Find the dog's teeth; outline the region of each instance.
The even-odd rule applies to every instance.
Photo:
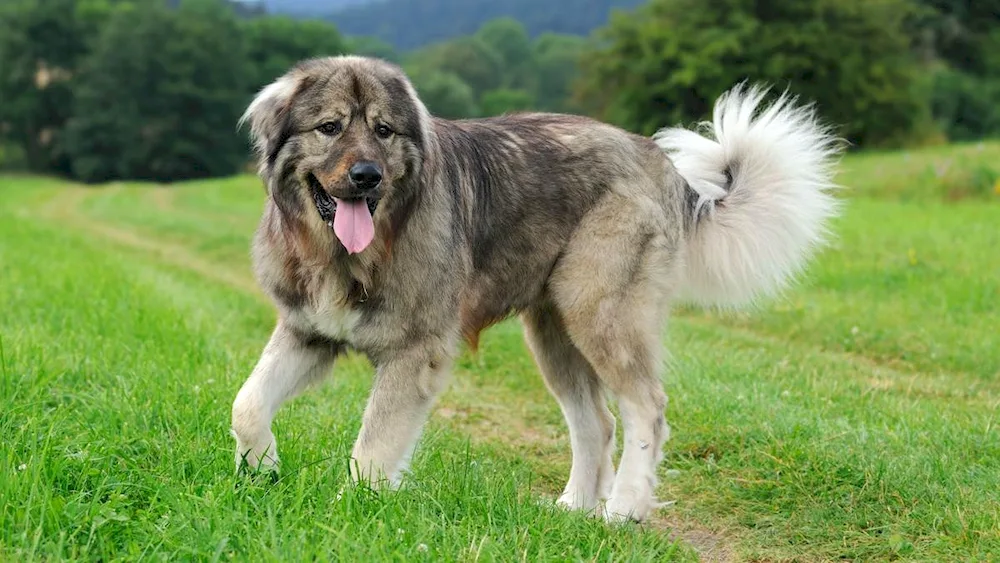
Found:
[[[328,227],[333,228],[333,221],[328,221],[327,223]]]

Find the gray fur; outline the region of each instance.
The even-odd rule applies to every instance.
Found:
[[[548,384],[567,416],[574,448],[573,473],[560,503],[592,511],[606,497],[605,516],[642,520],[654,505],[655,470],[670,429],[662,416],[667,401],[660,382],[659,335],[669,302],[683,279],[686,240],[697,226],[692,208],[700,200],[654,141],[584,117],[534,113],[464,121],[432,119],[402,72],[390,63],[358,57],[336,57],[303,62],[260,94],[247,112],[269,198],[252,246],[256,277],[278,307],[279,318],[272,341],[233,404],[236,461],[274,469],[278,460],[270,423],[281,404],[330,367],[337,352],[354,348],[370,357],[378,372],[353,455],[356,465],[351,477],[398,481],[462,339],[475,348],[481,330],[508,316],[522,314],[532,349]],[[375,214],[376,242],[356,256],[347,253],[320,217],[308,191],[312,176],[335,198],[350,191],[344,172],[357,160],[373,160],[386,171]],[[614,421],[602,399],[606,389],[618,399],[626,431],[621,467],[615,478],[612,463]],[[313,128],[334,117],[346,121],[338,138],[320,136]],[[376,137],[373,128],[384,121],[396,132],[389,140]]]

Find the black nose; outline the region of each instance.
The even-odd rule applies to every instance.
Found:
[[[353,185],[358,188],[364,190],[369,190],[373,189],[379,185],[382,179],[382,172],[377,164],[370,162],[360,162],[353,165],[349,171],[349,177]]]

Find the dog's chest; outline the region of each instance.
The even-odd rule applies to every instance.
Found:
[[[361,318],[361,314],[359,310],[350,306],[342,288],[330,281],[317,286],[308,302],[297,308],[289,315],[292,322],[302,328],[317,333],[331,339],[351,343],[354,339],[355,330]]]

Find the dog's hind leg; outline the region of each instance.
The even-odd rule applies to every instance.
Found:
[[[556,310],[550,306],[541,306],[530,309],[522,315],[527,343],[532,351],[547,387],[558,402],[568,425],[572,450],[572,465],[568,481],[558,503],[569,508],[590,511],[597,507],[599,501],[609,495],[614,477],[613,455],[615,444],[615,420],[608,408],[600,380],[591,366],[570,340]]]
[[[680,234],[669,224],[662,226],[662,215],[642,200],[612,194],[586,216],[571,240],[550,280],[553,295],[572,341],[595,370],[601,380],[617,399],[624,433],[622,455],[610,497],[604,507],[607,519],[644,520],[655,505],[656,471],[669,430],[664,415],[667,399],[660,376],[661,325],[671,287],[679,276],[680,263],[676,260]]]
[[[231,432],[237,443],[235,457],[237,472],[245,466],[257,469],[277,471],[278,458],[275,438],[271,430],[271,424],[276,413],[283,403],[300,393],[311,383],[329,373],[337,352],[337,346],[327,341],[308,341],[279,321],[256,366],[237,394],[232,407],[232,421]]]

